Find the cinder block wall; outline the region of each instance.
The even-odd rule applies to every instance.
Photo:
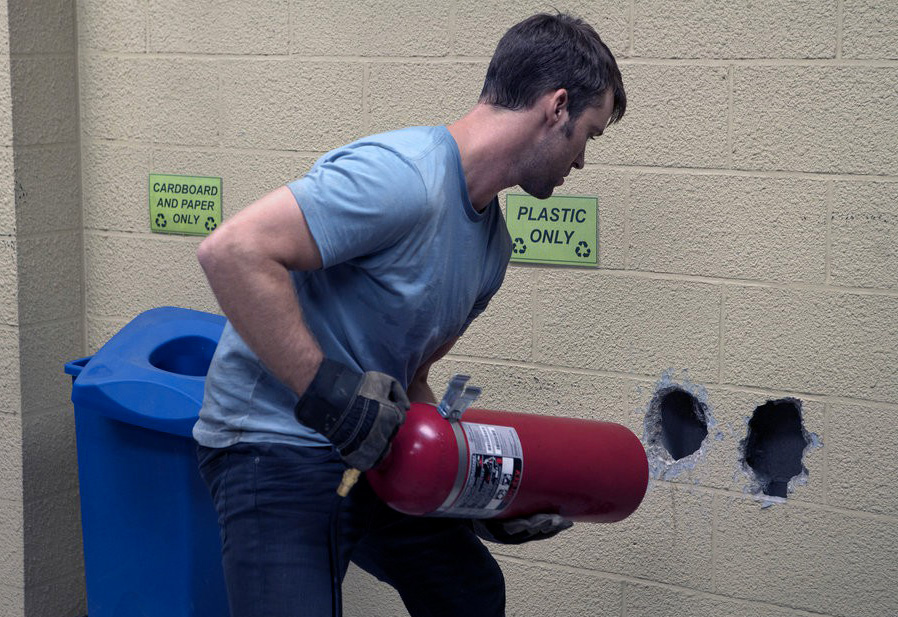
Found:
[[[139,311],[165,304],[217,310],[194,258],[197,239],[149,234],[146,176],[151,172],[222,176],[226,217],[264,192],[302,174],[322,152],[365,134],[411,124],[452,122],[474,104],[492,47],[505,28],[531,13],[555,7],[581,15],[595,25],[621,62],[630,102],[626,118],[588,149],[586,170],[571,175],[562,192],[599,197],[599,267],[593,270],[514,266],[490,309],[434,373],[435,384],[462,370],[485,388],[484,406],[615,420],[638,431],[663,371],[704,390],[719,433],[694,471],[653,483],[641,509],[627,521],[607,526],[580,524],[554,541],[516,549],[496,548],[509,584],[510,615],[873,616],[898,613],[898,505],[891,437],[898,426],[898,121],[898,7],[872,0],[667,2],[636,0],[542,2],[312,2],[299,1],[49,0],[10,10],[10,64],[27,68],[0,102],[29,91],[21,153],[12,117],[0,115],[0,216],[2,296],[0,412],[0,613],[73,616],[84,610],[76,542],[77,512],[71,431],[55,422],[66,417],[64,383],[55,380],[63,361],[95,350]],[[739,471],[739,444],[754,408],[783,396],[801,399],[804,425],[825,444],[807,454],[808,481],[783,503],[762,510]],[[356,569],[345,586],[347,615],[402,615],[396,595]],[[23,210],[11,187],[29,174],[43,208]],[[77,99],[63,94],[74,73],[72,48],[62,45],[69,23],[77,34]],[[29,494],[29,451],[41,462],[52,449],[51,464],[35,468],[35,493]],[[56,35],[14,38],[32,23]],[[44,594],[46,605],[24,604],[25,587]],[[80,238],[83,229],[83,304],[80,259],[67,260]],[[80,179],[67,165],[74,147]]]
[[[69,400],[70,381],[61,371],[62,363],[78,357],[83,350],[82,265],[79,140],[74,2],[54,0],[10,0],[2,5],[2,86],[0,90],[0,177],[3,187],[0,199],[0,286],[0,450],[0,615],[77,615],[85,612],[74,430]]]

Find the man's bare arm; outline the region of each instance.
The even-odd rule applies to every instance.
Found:
[[[458,340],[458,337],[454,337],[438,349],[416,372],[408,388],[408,394],[409,400],[416,402],[437,403],[435,396],[427,381],[430,369],[432,365],[448,353]]]
[[[197,256],[220,306],[238,333],[272,373],[300,395],[306,390],[323,358],[320,348],[304,322],[289,271],[319,269],[322,265],[322,259],[301,210],[288,187],[284,186],[269,193],[228,220],[200,244]]]

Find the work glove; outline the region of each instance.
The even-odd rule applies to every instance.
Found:
[[[473,519],[474,532],[482,539],[503,544],[520,544],[534,540],[548,539],[571,527],[573,522],[557,514],[538,514],[527,517],[503,520],[497,519]]]
[[[300,398],[294,411],[298,421],[322,434],[333,443],[348,466],[363,471],[373,468],[387,453],[390,441],[404,420],[410,404],[404,389],[398,381],[386,374],[372,371],[360,373],[339,362],[324,359],[311,383]]]

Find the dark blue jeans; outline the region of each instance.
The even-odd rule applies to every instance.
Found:
[[[201,475],[209,487],[219,518],[222,542],[222,557],[232,617],[330,617],[339,611],[339,589],[350,560],[399,592],[411,617],[498,617],[504,615],[505,598],[504,579],[497,563],[464,520],[411,517],[394,511],[378,499],[363,477],[344,500],[335,494],[345,466],[333,448],[309,448],[278,444],[239,444],[225,449],[198,448]]]

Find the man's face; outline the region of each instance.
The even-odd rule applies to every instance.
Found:
[[[596,105],[587,107],[575,121],[562,118],[536,146],[531,154],[522,164],[522,180],[519,185],[529,194],[540,199],[549,198],[557,187],[564,183],[564,179],[572,169],[583,169],[586,142],[602,134],[607,125],[613,109],[613,98],[611,90],[607,90]],[[566,107],[562,114],[567,115]]]

